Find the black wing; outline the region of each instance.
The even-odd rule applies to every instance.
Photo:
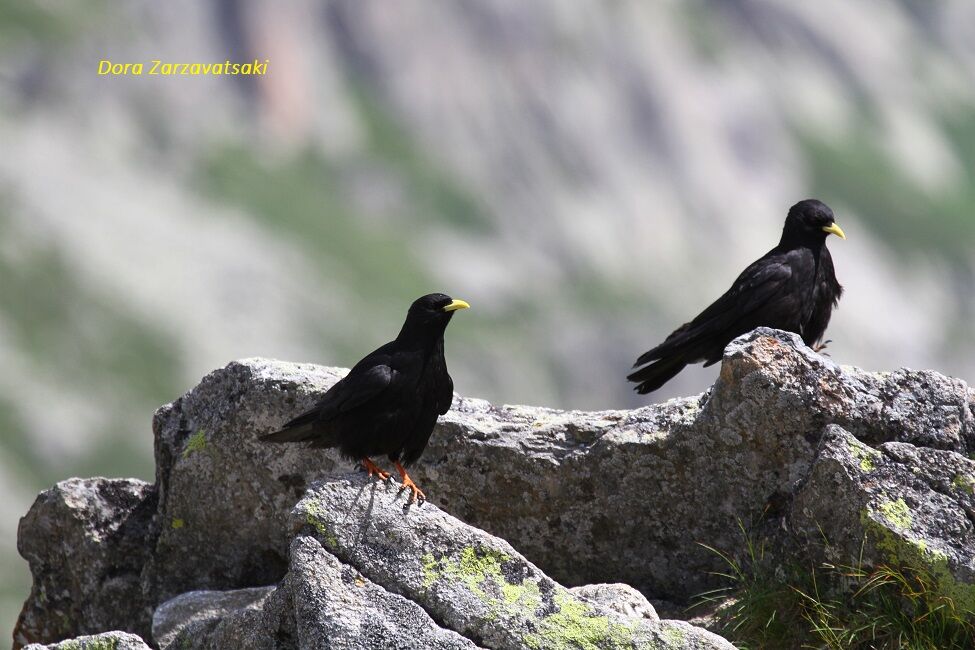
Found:
[[[452,403],[453,395],[453,380],[445,371],[443,376],[445,380],[438,388],[438,394],[436,399],[437,411],[438,415],[443,415],[449,410]]]
[[[680,372],[687,364],[702,361],[709,365],[719,360],[727,344],[736,337],[762,325],[784,328],[800,310],[799,297],[790,289],[794,282],[794,270],[788,257],[773,250],[742,271],[730,289],[690,322],[683,325],[667,337],[664,342],[640,356],[634,367],[646,365],[630,374],[626,379],[638,383],[635,389],[642,395],[656,390]]]
[[[340,414],[364,405],[380,396],[396,378],[397,371],[383,363],[366,366],[361,362],[352,369],[348,375],[330,388],[319,402],[311,409],[286,423],[281,430],[260,436],[261,440],[269,442],[290,442],[310,439],[316,436],[315,424],[325,422]]]
[[[690,322],[677,329],[661,344],[641,356],[635,365],[641,365],[661,358],[682,349],[695,349],[714,345],[701,345],[718,343],[722,349],[731,339],[752,329],[751,325],[756,319],[756,315],[772,324],[791,313],[795,313],[799,306],[787,290],[793,275],[792,266],[783,258],[767,256],[750,265],[736,280],[730,289]],[[688,362],[699,361],[709,354],[694,358],[688,358]],[[718,341],[730,336],[723,344]]]

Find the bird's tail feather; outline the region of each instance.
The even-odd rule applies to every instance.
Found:
[[[319,432],[314,431],[314,424],[319,414],[313,410],[302,414],[285,423],[281,429],[277,431],[261,435],[260,438],[263,442],[294,442],[310,440],[316,437]]]
[[[630,374],[627,378],[630,381],[639,383],[634,390],[641,394],[646,394],[658,389],[680,372],[687,364],[680,356],[661,359]]]
[[[259,439],[263,442],[281,443],[288,442],[295,442],[311,440],[316,435],[313,430],[312,423],[308,422],[294,426],[287,426],[280,430],[261,435]]]

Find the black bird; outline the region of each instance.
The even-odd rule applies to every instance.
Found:
[[[385,454],[394,464],[402,479],[402,489],[412,489],[411,500],[425,500],[425,496],[403,468],[419,459],[427,444],[439,415],[447,413],[453,398],[453,383],[446,366],[444,354],[444,332],[455,311],[468,308],[470,304],[439,293],[422,296],[411,305],[404,324],[397,338],[372,352],[356,364],[345,377],[331,387],[314,408],[289,421],[278,431],[262,435],[261,440],[267,442],[287,442],[308,441],[313,448],[337,447],[345,457],[360,462],[368,472],[386,480],[390,475],[374,464],[370,457]]]
[[[819,200],[807,199],[792,206],[787,216],[779,244],[744,270],[728,291],[690,322],[683,325],[668,336],[664,342],[640,356],[634,367],[643,366],[628,376],[628,380],[639,383],[634,389],[642,395],[654,391],[678,374],[686,365],[703,361],[706,368],[721,359],[724,349],[733,339],[758,327],[764,326],[798,333],[807,345],[814,346],[822,339],[833,309],[840,299],[843,289],[836,279],[830,254],[824,242],[830,233],[845,239],[845,234],[835,222],[831,209]]]

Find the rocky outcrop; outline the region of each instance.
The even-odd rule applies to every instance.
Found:
[[[156,642],[161,649],[232,648],[263,650],[298,648],[414,647],[441,650],[475,650],[477,646],[468,639],[438,626],[420,606],[408,599],[391,593],[373,583],[326,551],[315,538],[300,535],[291,544],[289,573],[276,588],[219,592],[194,592],[176,598],[157,608],[153,629]]]
[[[599,584],[585,585],[568,589],[571,593],[580,598],[591,601],[628,617],[645,618],[652,620],[659,620],[657,613],[646,597],[634,588],[622,583],[613,583],[611,584]]]
[[[473,650],[477,648],[732,648],[724,639],[680,621],[660,621],[644,598],[618,586],[600,585],[583,597],[554,582],[502,540],[462,522],[431,505],[412,507],[391,487],[358,474],[332,479],[310,490],[291,513],[291,529],[297,534],[291,545],[289,572],[273,592],[252,589],[226,592],[190,592],[158,607],[153,628],[156,642],[162,649],[246,648],[398,647]]]
[[[375,582],[395,592],[408,595],[444,625],[489,648],[668,648],[731,648],[730,644],[707,632],[678,621],[660,621],[642,616],[630,618],[598,603],[579,597],[551,579],[503,540],[461,522],[432,505],[412,507],[385,486],[360,477],[332,480],[308,492],[292,512],[292,525],[315,536],[325,548]]]
[[[899,371],[880,375],[840,366],[808,349],[795,335],[759,329],[729,345],[718,381],[708,394],[629,411],[577,412],[518,406],[494,406],[482,400],[458,398],[437,429],[415,475],[433,501],[459,518],[509,541],[556,580],[571,585],[610,581],[630,584],[649,594],[680,600],[711,587],[717,558],[694,542],[729,548],[737,544],[737,521],[754,522],[768,509],[778,509],[809,469],[825,426],[835,422],[869,443],[894,440],[963,453],[975,450],[972,391],[962,382],[931,372]],[[157,456],[163,523],[150,575],[156,591],[166,598],[193,588],[227,588],[268,583],[285,572],[287,543],[282,524],[308,483],[349,466],[328,452],[262,444],[255,438],[311,404],[343,371],[250,359],[211,374],[194,390],[156,415]],[[219,546],[217,558],[198,550]]]
[[[310,482],[350,468],[330,452],[306,449],[298,445],[269,445],[259,442],[255,435],[272,429],[307,407],[344,374],[345,370],[262,360],[237,361],[205,377],[200,384],[175,402],[159,409],[153,418],[157,480],[160,496],[159,518],[160,530],[145,576],[147,590],[163,599],[197,589],[221,589],[272,584],[286,571],[289,539],[286,525],[288,514]]]
[[[152,639],[161,648],[169,648],[179,638],[205,640],[216,626],[230,616],[244,615],[248,612],[261,610],[268,598],[274,590],[274,586],[222,591],[194,591],[185,593],[162,604],[154,612],[152,623]],[[182,647],[186,642],[179,642],[175,647]]]
[[[139,636],[124,632],[113,631],[95,635],[82,636],[61,642],[46,645],[32,644],[26,646],[26,650],[151,650]]]
[[[153,539],[151,523],[157,504],[156,493],[153,487],[137,479],[69,479],[40,494],[19,527],[18,550],[28,562],[33,576],[33,587],[18,621],[14,639],[17,646],[37,641],[46,642],[109,630],[128,630],[149,639],[149,623],[155,603],[144,598],[141,586],[141,573],[151,552]]]
[[[875,449],[864,444],[839,426],[829,426],[809,476],[796,494],[789,519],[790,528],[811,542],[804,547],[812,551],[820,548],[814,541],[825,540],[824,559],[852,564],[904,566],[923,569],[932,579],[936,590],[953,601],[959,609],[975,614],[975,461],[961,454],[896,442],[885,443]]]
[[[652,606],[619,587],[593,587],[593,583],[627,583],[651,598],[680,602],[715,585],[720,560],[700,544],[723,549],[739,548],[738,524],[764,520],[790,553],[811,553],[816,526],[835,532],[832,549],[850,553],[867,536],[876,555],[922,547],[956,591],[972,584],[970,500],[970,453],[975,451],[975,393],[962,382],[928,371],[868,372],[841,366],[807,348],[796,335],[761,329],[735,340],[726,350],[718,380],[708,393],[629,411],[577,412],[518,406],[499,406],[457,396],[413,474],[432,500],[421,508],[391,507],[396,490],[341,477],[350,467],[329,452],[260,443],[256,438],[312,404],[341,374],[341,370],[255,359],[236,362],[207,376],[196,388],[156,413],[157,485],[130,506],[155,511],[124,574],[142,590],[132,606],[142,612],[189,591],[277,586],[246,606],[226,605],[215,594],[183,596],[207,600],[206,614],[192,619],[174,614],[178,599],[155,611],[157,620],[182,621],[165,634],[230,639],[244,647],[258,647],[272,633],[280,644],[331,626],[333,636],[356,628],[356,620],[320,608],[302,614],[293,594],[305,588],[308,602],[352,602],[364,592],[316,592],[308,575],[359,579],[379,596],[400,597],[429,614],[429,635],[453,631],[484,647],[516,647],[545,628],[544,616],[567,610],[606,618],[608,629],[658,630]],[[43,572],[17,629],[24,639],[50,640],[105,624],[82,608],[70,609],[70,625],[58,627],[41,600]],[[21,527],[21,551],[47,532],[38,522],[61,514],[49,500],[39,499]],[[48,570],[49,584],[89,579],[78,564]],[[41,545],[31,565],[55,567],[58,547]],[[439,584],[443,576],[461,577],[465,566],[488,572],[487,577]],[[532,615],[508,612],[506,597],[535,607]],[[149,618],[132,615],[120,629],[145,631]],[[666,621],[658,625],[692,636],[697,633]],[[392,598],[389,602],[390,630],[399,629]],[[308,548],[312,538],[324,549]]]

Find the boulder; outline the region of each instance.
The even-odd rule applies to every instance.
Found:
[[[975,615],[975,461],[956,452],[925,448],[902,442],[883,443],[875,449],[864,444],[848,432],[835,425],[828,428],[808,478],[796,493],[788,522],[794,532],[807,540],[806,549],[812,552],[822,547],[823,560],[849,564],[861,561],[867,566],[885,565],[920,569],[930,575],[939,594],[950,598],[959,608]]]
[[[430,503],[420,507],[408,503],[407,497],[388,485],[357,474],[330,480],[310,490],[296,506],[291,517],[293,530],[314,536],[324,548],[380,586],[415,601],[439,623],[488,648],[523,650],[545,648],[733,648],[727,641],[707,631],[680,622],[625,615],[592,600],[579,597],[550,578],[505,541],[458,520]]]
[[[230,648],[257,650],[337,648],[428,648],[432,650],[476,650],[478,646],[456,633],[439,627],[421,607],[407,598],[387,592],[324,550],[313,537],[299,536],[291,544],[289,572],[277,588],[236,590],[223,592],[192,592],[168,601],[157,609],[154,619],[154,636],[160,650],[196,650]]]
[[[628,617],[645,618],[656,621],[660,618],[653,606],[642,593],[628,585],[620,583],[611,583],[607,584],[593,584],[574,587],[568,590],[577,597],[596,603]]]
[[[268,585],[281,579],[287,568],[287,515],[310,481],[350,468],[336,463],[338,457],[332,452],[306,449],[299,445],[270,445],[259,442],[256,435],[273,429],[295,414],[311,406],[346,370],[255,359],[235,362],[206,376],[201,383],[176,401],[157,410],[153,421],[159,506],[160,530],[145,576],[146,590],[161,601],[191,590],[224,589]]]
[[[141,587],[141,573],[152,549],[152,520],[158,504],[154,487],[140,480],[94,478],[66,480],[41,493],[20,523],[18,533],[18,551],[28,561],[33,577],[32,589],[18,620],[14,634],[14,647],[34,642],[48,642],[109,630],[123,630],[148,638],[152,610],[155,604],[144,597]]]
[[[230,615],[248,611],[260,611],[275,587],[263,587],[222,591],[190,591],[170,600],[157,607],[152,617],[152,637],[156,645],[162,649],[169,648],[179,635],[187,639],[199,639]],[[178,644],[174,647],[181,648],[186,644]]]
[[[151,650],[139,636],[124,632],[112,631],[94,635],[82,636],[47,645],[33,643],[26,646],[26,650]]]

